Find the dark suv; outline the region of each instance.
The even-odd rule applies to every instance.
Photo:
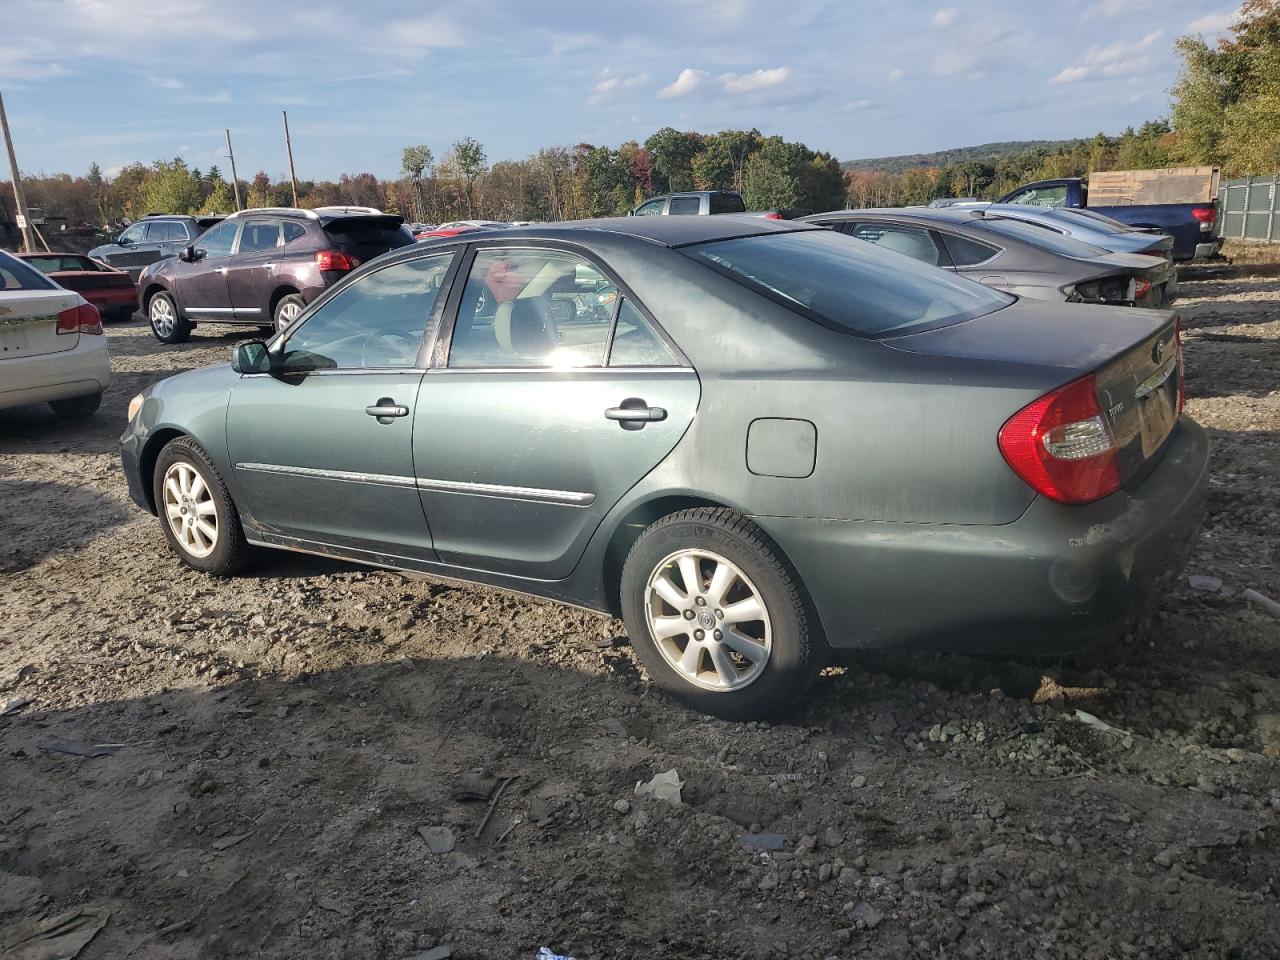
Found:
[[[155,337],[166,344],[185,341],[198,322],[241,324],[279,330],[293,322],[309,302],[359,264],[388,251],[414,242],[401,217],[362,207],[326,207],[310,210],[287,208],[248,209],[229,216],[173,258],[155,264],[145,270],[138,283],[141,302]]]
[[[131,279],[136,282],[145,267],[159,260],[176,255],[183,248],[189,245],[200,235],[223,219],[221,215],[197,216],[165,215],[153,214],[140,219],[123,231],[114,243],[101,245],[88,251],[89,256],[129,273]]]

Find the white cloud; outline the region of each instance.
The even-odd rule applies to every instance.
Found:
[[[901,80],[907,76],[906,71],[902,68],[894,68],[887,73],[886,78],[889,82],[896,82]]]
[[[1085,52],[1079,63],[1066,67],[1048,81],[1052,84],[1074,83],[1089,78],[1128,76],[1143,73],[1152,65],[1152,58],[1148,51],[1163,37],[1163,30],[1153,30],[1135,42],[1120,41],[1104,46],[1091,46]]]
[[[660,90],[658,96],[663,99],[670,99],[688,96],[698,90],[709,74],[703,70],[692,68],[684,68],[674,82]]]
[[[945,28],[950,26],[955,23],[959,16],[959,13],[954,7],[940,8],[932,17],[930,22],[932,26],[940,28]]]
[[[429,49],[460,47],[464,42],[461,28],[449,18],[439,15],[430,15],[418,18],[395,21],[388,25],[385,31],[386,40],[393,46],[414,51],[421,51]]]
[[[1108,19],[1141,12],[1155,8],[1157,0],[1099,0],[1084,12],[1084,19],[1104,18]]]
[[[623,90],[634,89],[643,85],[649,81],[649,74],[643,73],[627,76],[619,74],[611,67],[606,67],[599,75],[596,81],[592,86],[588,100],[589,104],[597,104],[606,102]]]
[[[1186,29],[1188,33],[1205,35],[1215,37],[1229,30],[1237,18],[1238,11],[1233,10],[1208,14],[1191,22]]]
[[[778,67],[769,69],[759,69],[754,72],[740,75],[731,73],[722,74],[718,79],[727,93],[734,94],[750,93],[770,88],[785,82],[791,75],[791,69],[787,67]]]

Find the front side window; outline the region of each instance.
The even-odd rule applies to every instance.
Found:
[[[696,215],[700,213],[701,202],[699,197],[673,197],[670,202],[669,211],[669,215]]]
[[[884,223],[858,223],[851,234],[858,239],[864,240],[932,265],[939,265],[939,252],[928,231],[922,228]]]
[[[279,243],[280,233],[280,224],[275,221],[250,221],[245,224],[241,236],[238,252],[242,254],[261,252],[275,249]]]
[[[943,270],[903,259],[871,244],[823,229],[760,235],[683,247],[679,252],[701,262],[765,296],[827,326],[869,336],[906,333],[914,329],[946,325],[990,313],[1014,302],[1014,298]]]
[[[234,221],[223,223],[207,232],[196,242],[196,250],[202,253],[205,258],[218,258],[230,255],[233,247],[239,223]]]
[[[284,370],[399,368],[415,368],[425,331],[453,256],[452,252],[394,264],[360,278],[333,296],[289,335],[280,354]]]
[[[661,215],[663,211],[664,199],[656,199],[643,204],[635,211],[635,215],[640,216]]]
[[[532,367],[570,368],[603,366],[615,306],[600,272],[586,259],[565,251],[521,247],[517,248],[483,248],[478,251],[469,274],[459,308],[448,359],[449,368],[507,368]]]
[[[129,228],[119,237],[119,242],[124,243],[135,243],[140,242],[145,238],[148,223],[136,223]]]

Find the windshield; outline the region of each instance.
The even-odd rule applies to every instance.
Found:
[[[988,217],[974,219],[968,226],[1019,240],[1064,256],[1081,259],[1088,259],[1106,255],[1108,251],[1102,248],[1070,237],[1057,232],[1050,227],[1006,218]]]
[[[1014,302],[1012,297],[864,241],[826,230],[777,233],[683,247],[680,252],[710,265],[747,286],[828,326],[870,336],[880,336],[922,326],[939,326],[987,314]]]

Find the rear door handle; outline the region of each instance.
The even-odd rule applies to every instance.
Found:
[[[650,407],[645,400],[638,398],[626,398],[619,407],[608,408],[605,412],[605,418],[617,421],[624,430],[642,430],[646,423],[663,421],[667,418],[668,414],[666,409],[659,407]]]
[[[379,399],[375,405],[366,406],[365,411],[367,415],[375,417],[380,424],[389,425],[397,418],[409,416],[409,407],[397,404],[392,398],[386,397]]]

